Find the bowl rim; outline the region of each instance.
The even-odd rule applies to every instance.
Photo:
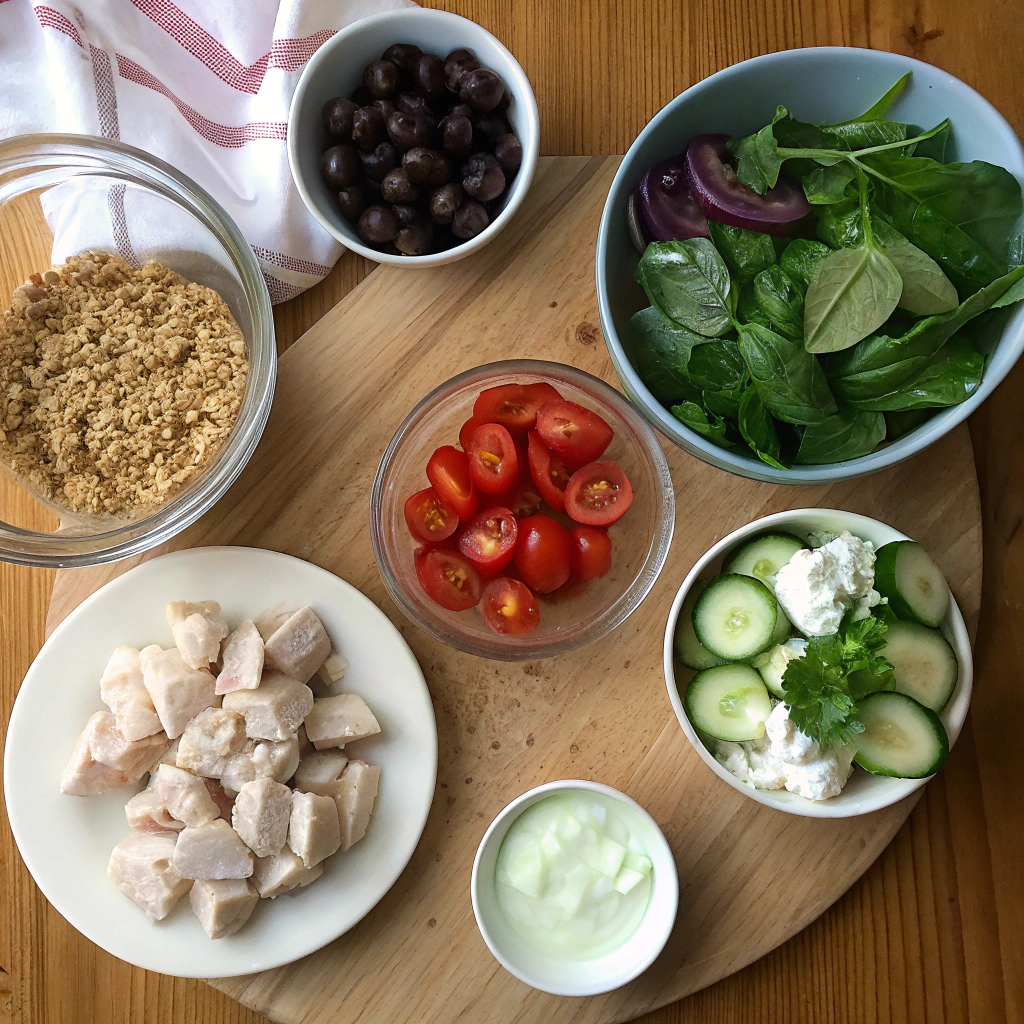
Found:
[[[217,462],[181,493],[143,517],[95,534],[62,533],[63,516],[60,530],[50,533],[0,523],[0,559],[14,564],[57,569],[101,564],[140,554],[166,541],[188,527],[213,507],[239,477],[257,447],[270,414],[276,382],[278,360],[270,296],[256,257],[234,220],[211,194],[182,172],[160,158],[125,143],[96,136],[59,133],[37,133],[0,140],[0,176],[14,169],[44,169],[58,164],[75,168],[76,175],[101,175],[137,184],[185,209],[219,242],[239,278],[253,322],[252,344],[247,341],[250,375],[256,386],[245,397],[236,422],[218,454]],[[75,543],[76,552],[64,550],[67,542]],[[8,541],[22,545],[15,551],[6,546]],[[65,511],[50,505],[59,515]],[[0,186],[0,199],[7,192]]]
[[[515,359],[482,364],[463,371],[439,384],[420,400],[402,421],[381,457],[373,482],[369,507],[371,543],[378,568],[388,594],[408,619],[443,644],[484,659],[514,662],[544,660],[584,647],[613,631],[632,615],[654,588],[667,559],[675,527],[675,503],[674,486],[665,453],[654,431],[620,392],[596,376],[569,364],[547,360]],[[661,495],[660,527],[651,538],[651,546],[638,574],[610,608],[595,616],[587,629],[568,636],[555,636],[543,641],[531,641],[528,634],[500,647],[496,642],[489,646],[448,631],[422,616],[394,575],[388,559],[381,514],[386,473],[396,451],[437,403],[457,389],[485,384],[492,377],[513,374],[565,381],[587,391],[599,404],[609,405],[637,434]]]
[[[740,541],[766,529],[791,526],[796,519],[821,519],[824,528],[837,517],[845,523],[844,527],[856,536],[859,523],[866,523],[892,533],[894,540],[911,540],[903,532],[878,519],[840,509],[809,507],[782,511],[753,520],[721,538],[698,559],[679,586],[669,612],[663,642],[663,668],[668,696],[677,720],[690,743],[706,764],[722,779],[742,794],[768,807],[799,816],[821,818],[855,817],[888,807],[914,794],[935,776],[918,779],[876,777],[884,780],[888,794],[847,804],[838,797],[818,802],[782,791],[756,789],[740,780],[725,768],[702,742],[686,713],[675,675],[674,636],[681,606],[694,583],[708,566]],[[961,672],[949,704],[950,720],[946,726],[951,750],[963,728],[973,691],[973,651],[967,627],[957,601],[951,590],[949,608],[943,626],[948,626],[948,639],[954,649]]]
[[[644,417],[673,443],[712,466],[743,477],[778,484],[811,485],[853,479],[899,464],[925,449],[961,424],[1001,383],[1024,351],[1024,326],[1013,336],[1002,335],[1000,345],[1007,341],[1012,360],[997,373],[987,367],[978,390],[961,404],[938,410],[928,421],[890,445],[855,459],[818,466],[796,466],[780,471],[748,456],[735,455],[706,441],[672,416],[647,389],[627,357],[613,319],[608,295],[606,270],[611,226],[617,215],[612,205],[613,196],[622,186],[635,151],[654,134],[678,107],[694,102],[706,90],[734,75],[746,72],[755,64],[761,69],[814,55],[856,56],[867,62],[899,63],[900,69],[944,76],[951,88],[963,90],[978,108],[985,110],[1002,132],[1004,142],[1024,166],[1024,145],[1001,113],[987,99],[962,80],[933,64],[889,51],[865,47],[823,46],[792,48],[752,57],[717,71],[686,88],[655,113],[627,149],[612,180],[601,216],[595,253],[595,273],[600,323],[609,355],[624,391]]]
[[[602,783],[579,779],[562,779],[541,784],[517,796],[502,808],[487,827],[478,845],[472,868],[470,885],[472,906],[477,926],[490,952],[505,969],[520,981],[541,991],[560,996],[588,996],[601,994],[620,988],[634,980],[651,966],[664,949],[673,930],[678,912],[679,880],[674,855],[661,827],[648,810],[624,792]],[[631,808],[650,824],[653,835],[658,836],[657,850],[649,850],[658,884],[658,896],[662,906],[671,906],[663,927],[652,935],[649,949],[633,968],[610,986],[606,983],[567,985],[547,984],[508,958],[488,927],[481,905],[481,863],[489,847],[502,842],[513,822],[529,807],[551,794],[573,790],[600,794]],[[647,907],[633,934],[640,933],[654,899],[655,889],[653,885]],[[603,954],[601,958],[613,956],[621,946]],[[492,889],[494,883],[483,883]]]
[[[524,200],[534,177],[539,157],[540,121],[536,98],[526,73],[510,50],[495,36],[475,21],[447,11],[409,6],[364,17],[340,30],[321,46],[303,69],[290,102],[287,123],[287,150],[289,169],[297,191],[310,214],[325,231],[347,248],[378,263],[413,268],[435,267],[460,260],[490,242],[509,222]],[[512,79],[506,83],[511,88],[515,102],[523,106],[527,129],[527,138],[519,140],[523,150],[523,159],[505,204],[498,216],[478,235],[442,252],[418,256],[408,256],[385,253],[367,246],[357,237],[344,234],[319,206],[306,186],[299,167],[298,132],[301,105],[321,66],[336,56],[336,52],[352,38],[369,27],[390,22],[401,22],[409,19],[431,21],[446,25],[472,26],[467,30],[489,39],[507,61],[507,68],[502,70],[502,77]]]

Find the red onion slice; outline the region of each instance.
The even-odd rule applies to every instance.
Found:
[[[680,154],[655,165],[645,174],[631,198],[629,213],[631,236],[637,246],[635,230],[639,232],[645,245],[652,241],[682,240],[694,237],[710,237],[704,212],[687,179],[685,168],[685,154]]]

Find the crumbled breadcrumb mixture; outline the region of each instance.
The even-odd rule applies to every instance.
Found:
[[[115,255],[90,251],[33,277],[14,292],[13,307],[0,315],[0,459],[45,498],[76,512],[130,518],[145,507],[160,504],[196,476],[227,437],[239,415],[249,367],[244,338],[228,307],[217,292],[186,280],[152,260],[137,270]]]

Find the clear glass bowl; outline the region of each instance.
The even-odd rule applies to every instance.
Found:
[[[531,360],[512,360],[487,364],[467,371],[447,381],[422,399],[401,425],[384,454],[373,485],[371,500],[371,537],[378,566],[389,593],[406,615],[438,640],[469,653],[505,662],[546,659],[581,647],[614,630],[638,607],[655,583],[668,554],[675,521],[674,495],[667,461],[656,435],[620,393],[594,376],[564,364]],[[541,621],[535,632],[521,637],[497,634],[487,626],[476,607],[462,612],[447,611],[429,599],[416,578],[413,555],[418,545],[409,532],[404,519],[404,503],[411,494],[429,485],[424,469],[433,451],[444,444],[458,444],[459,429],[471,415],[475,400],[483,389],[505,384],[541,381],[552,384],[564,398],[601,414],[616,434],[603,458],[617,462],[629,476],[635,496],[625,516],[608,529],[613,543],[612,567],[606,576],[580,584],[570,584],[552,595],[537,595]]]
[[[134,555],[162,543],[194,522],[226,492],[253,453],[269,416],[276,376],[277,360],[270,299],[256,259],[235,224],[209,194],[167,164],[127,145],[94,137],[53,134],[15,137],[0,142],[0,309],[9,307],[12,290],[29,277],[89,249],[113,252],[141,265],[152,258],[186,278],[217,290],[230,308],[247,342],[249,369],[240,415],[227,439],[194,479],[162,504],[129,519],[76,514],[32,492],[6,468],[0,503],[0,559],[20,564],[57,568],[96,564]]]

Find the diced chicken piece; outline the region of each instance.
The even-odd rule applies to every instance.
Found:
[[[204,778],[203,781],[207,789],[218,808],[219,816],[230,823],[234,804],[234,798],[228,795],[219,781],[215,779],[208,778]]]
[[[301,758],[293,780],[295,788],[300,791],[322,795],[331,795],[328,791],[330,785],[339,779],[348,762],[347,756],[337,748],[318,752],[311,752]]]
[[[321,796],[315,793],[295,792],[293,796],[291,814],[288,830],[288,844],[291,850],[301,857],[305,868],[311,868],[339,850],[341,842],[338,807],[330,796]]]
[[[365,835],[378,789],[381,768],[356,760],[349,762],[340,779],[329,786],[329,794],[335,801],[338,810],[341,838],[340,850],[347,850]]]
[[[125,804],[125,811],[129,826],[133,831],[154,833],[170,831],[179,831],[185,827],[184,823],[178,820],[171,815],[155,787],[151,785],[134,796]]]
[[[218,658],[222,639],[228,636],[228,628],[218,601],[204,601],[193,603],[179,601],[168,603],[165,612],[177,648],[186,664],[193,669],[205,669]]]
[[[342,655],[333,651],[309,682],[309,685],[317,697],[335,696],[341,690],[340,683],[349,666],[349,661]]]
[[[252,854],[227,822],[219,818],[199,827],[186,827],[179,835],[174,851],[173,867],[183,878],[206,879],[245,878],[251,876],[253,869]]]
[[[257,859],[254,866],[252,880],[262,898],[274,898],[295,888],[306,886],[322,874],[323,869],[321,864],[314,865],[311,869],[306,869],[300,857],[287,847],[274,857]]]
[[[108,866],[108,875],[123,893],[145,912],[153,922],[164,919],[191,886],[191,882],[180,875],[173,863],[177,837],[171,832],[153,833],[133,832],[114,847]]]
[[[85,796],[95,795],[131,785],[132,781],[126,772],[111,767],[96,760],[91,751],[91,740],[97,729],[105,719],[113,717],[103,712],[97,712],[89,720],[77,741],[70,758],[61,776],[61,792],[68,795]]]
[[[252,620],[245,620],[227,638],[224,642],[221,655],[222,667],[217,677],[216,691],[219,695],[242,689],[255,689],[260,683],[264,660],[264,641]]]
[[[230,757],[220,778],[225,790],[237,794],[245,783],[268,776],[277,782],[285,783],[292,777],[299,763],[298,741],[295,735],[284,741],[248,740],[242,750]]]
[[[164,753],[169,745],[166,735],[162,732],[129,743],[117,730],[115,717],[109,713],[98,712],[91,719],[90,749],[93,759],[126,774],[130,782],[137,782]]]
[[[152,768],[150,772],[155,774],[159,764],[167,764],[176,765],[177,761],[177,755],[180,742],[180,737],[170,742],[167,748]]]
[[[314,698],[308,686],[275,670],[265,672],[258,688],[253,690],[238,690],[225,694],[223,701],[224,708],[240,713],[244,716],[246,735],[255,739],[284,740],[293,735],[313,706]]]
[[[199,827],[208,823],[219,817],[219,809],[201,778],[175,766],[160,765],[156,777],[156,791],[171,815],[176,819],[191,827]]]
[[[276,630],[265,643],[265,665],[303,683],[307,682],[325,661],[331,651],[331,642],[321,621],[308,605],[297,611]]]
[[[232,755],[242,750],[246,743],[244,718],[235,711],[218,707],[204,709],[189,722],[180,738],[176,765],[198,775],[219,778],[223,774]]]
[[[260,898],[258,892],[248,879],[224,879],[220,880],[196,880],[190,892],[190,903],[196,916],[211,939],[225,938],[235,933],[247,922]]]
[[[380,725],[363,699],[355,694],[343,694],[316,700],[304,723],[307,734],[316,749],[344,746],[346,743],[380,733]]]
[[[304,724],[298,727],[296,734],[299,747],[300,758],[305,756],[314,750],[311,742],[308,738]]]
[[[139,651],[133,647],[122,646],[115,649],[104,670],[100,683],[100,697],[114,714],[119,732],[129,741],[139,740],[163,731],[151,697],[144,684]]]
[[[297,609],[293,606],[281,603],[263,611],[253,620],[263,640],[267,642],[277,629],[296,613]]]
[[[233,828],[257,857],[263,858],[273,856],[280,852],[286,841],[292,806],[292,791],[286,786],[267,777],[243,784],[235,800],[231,820]]]
[[[220,706],[220,699],[215,693],[215,679],[208,669],[193,669],[184,662],[180,653],[175,647],[164,651],[157,645],[151,645],[140,652],[145,687],[151,696],[162,726],[170,740],[179,737],[192,718],[208,707]]]

